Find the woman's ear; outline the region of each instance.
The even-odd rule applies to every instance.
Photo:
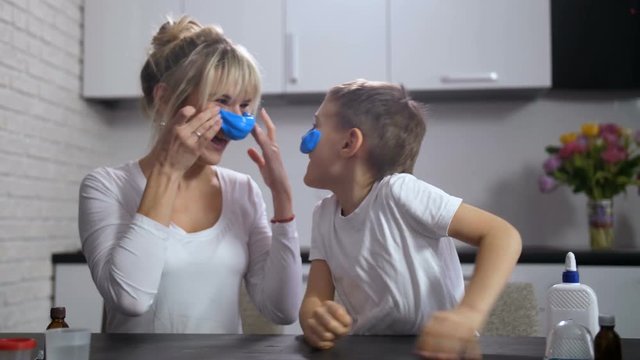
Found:
[[[351,128],[348,132],[345,140],[342,147],[341,152],[345,157],[350,157],[356,154],[363,144],[363,135],[362,131],[358,128]]]
[[[166,99],[166,98],[168,94],[168,86],[164,83],[159,83],[154,86],[153,92],[154,104],[156,104],[156,107],[159,108],[164,104],[165,104],[168,99]]]

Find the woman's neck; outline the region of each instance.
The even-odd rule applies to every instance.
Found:
[[[188,184],[206,178],[210,178],[214,173],[210,170],[212,170],[210,165],[202,163],[196,161],[187,171],[182,174],[181,183]],[[158,164],[156,155],[152,152],[141,159],[138,162],[143,173],[147,180],[157,163]]]

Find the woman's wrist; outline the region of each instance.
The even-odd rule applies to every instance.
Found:
[[[289,217],[283,218],[278,218],[274,217],[269,221],[273,224],[282,223],[288,223],[294,220],[295,218],[295,214],[294,214]]]
[[[272,193],[273,206],[274,212],[273,219],[289,219],[294,215],[293,211],[291,191],[284,191],[279,193]]]

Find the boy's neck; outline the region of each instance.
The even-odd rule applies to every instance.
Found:
[[[347,216],[355,211],[368,195],[374,185],[375,181],[368,170],[360,167],[356,167],[351,175],[347,176],[341,187],[334,190],[336,197],[341,208],[341,212],[343,216]]]

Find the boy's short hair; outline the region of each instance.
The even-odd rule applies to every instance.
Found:
[[[412,173],[426,130],[425,106],[411,99],[404,86],[383,82],[376,82],[359,79],[335,86],[328,93],[327,98],[333,103],[338,124],[345,129],[357,128],[362,131],[368,151],[366,159],[368,164],[374,172],[375,180],[379,180],[387,175],[395,173]]]

